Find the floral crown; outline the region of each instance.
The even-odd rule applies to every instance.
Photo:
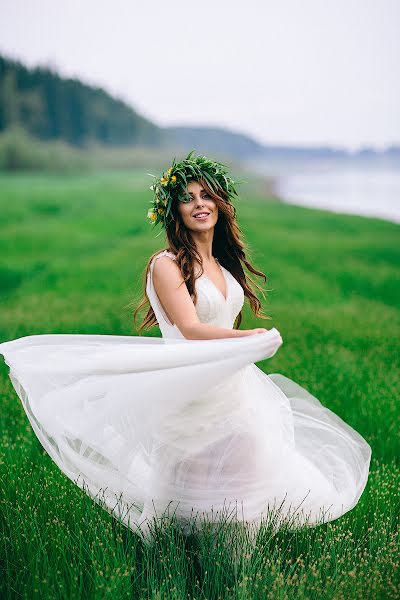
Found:
[[[234,186],[240,181],[235,181],[227,175],[227,166],[222,163],[210,159],[204,156],[192,156],[195,150],[191,150],[187,157],[179,162],[174,159],[171,167],[158,178],[153,174],[147,173],[156,180],[150,188],[154,193],[154,198],[149,201],[152,205],[147,214],[149,221],[154,225],[161,223],[163,227],[172,219],[171,206],[173,201],[189,202],[192,198],[186,190],[187,181],[192,179],[197,180],[203,179],[214,193],[224,192],[229,203],[238,194]]]

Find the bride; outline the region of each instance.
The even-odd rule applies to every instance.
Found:
[[[37,437],[54,462],[75,483],[123,523],[149,540],[152,520],[173,512],[185,528],[198,515],[215,522],[229,506],[240,507],[240,514],[234,517],[257,526],[272,513],[279,515],[277,523],[311,526],[338,518],[355,506],[364,490],[368,476],[371,453],[370,445],[352,428],[322,404],[306,390],[282,374],[266,374],[253,363],[272,357],[283,343],[276,328],[240,329],[245,296],[256,316],[266,319],[254,288],[261,290],[243,269],[265,278],[247,259],[233,201],[236,194],[235,183],[227,174],[225,165],[202,156],[193,156],[193,152],[173,166],[152,184],[153,198],[148,218],[165,229],[167,248],[152,255],[145,271],[145,296],[134,313],[149,305],[139,332],[158,324],[163,337],[62,334],[33,335],[0,343],[0,351],[9,367],[9,375]]]

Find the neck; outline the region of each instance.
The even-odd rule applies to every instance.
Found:
[[[205,262],[213,260],[212,248],[213,240],[214,229],[202,232],[191,232],[192,238],[196,246],[196,248],[202,259]]]

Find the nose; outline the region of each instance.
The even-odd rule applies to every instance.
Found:
[[[204,202],[201,196],[200,196],[196,198],[196,206],[204,206]]]

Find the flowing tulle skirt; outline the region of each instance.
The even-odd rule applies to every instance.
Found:
[[[273,355],[282,342],[278,331],[273,329],[268,332],[241,338],[201,341],[161,338],[99,335],[54,334],[30,336],[0,344],[0,351],[10,368],[9,375],[38,439],[59,468],[87,493],[126,525],[147,537],[152,518],[173,513],[184,525],[192,522],[196,515],[215,520],[231,506],[240,507],[238,519],[257,524],[274,511],[280,522],[312,525],[337,518],[355,506],[367,482],[371,452],[369,445],[357,432],[324,406],[306,390],[281,374],[266,374],[253,363]]]

